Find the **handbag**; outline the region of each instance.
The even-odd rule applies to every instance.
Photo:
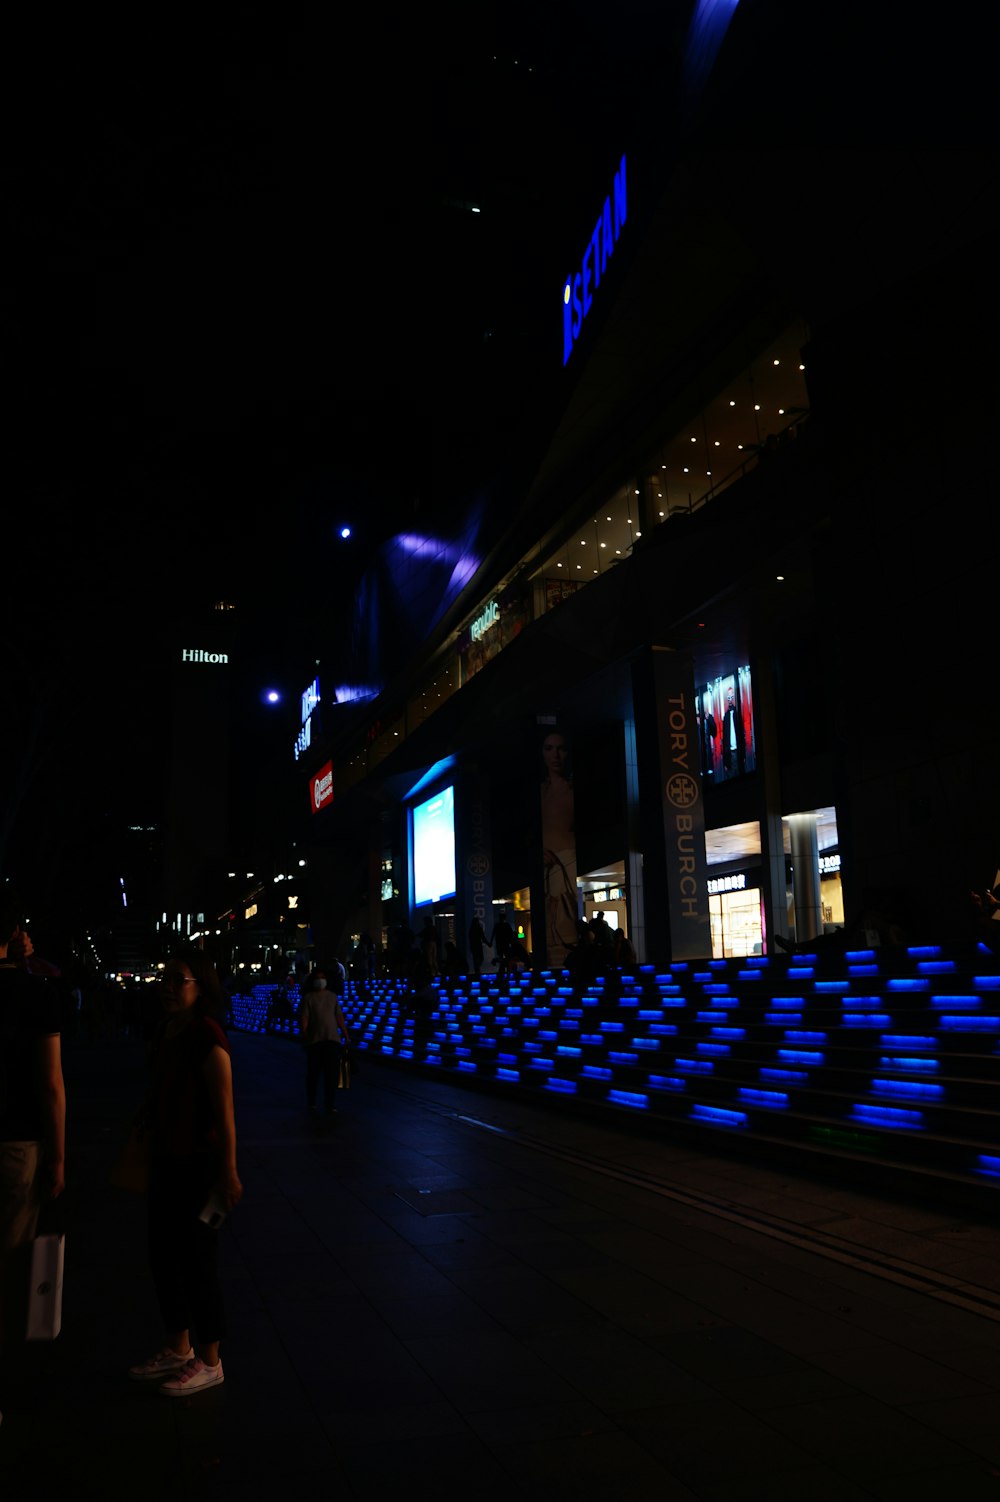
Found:
[[[124,1145],[111,1171],[110,1180],[114,1187],[141,1194],[148,1189],[151,1154],[151,1141],[150,1134],[141,1121],[133,1121]]]
[[[26,1334],[26,1340],[51,1340],[57,1337],[61,1329],[65,1236],[62,1232],[37,1235],[31,1246],[31,1253]]]

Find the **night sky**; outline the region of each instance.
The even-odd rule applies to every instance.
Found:
[[[671,51],[686,6],[633,5],[628,29],[593,5],[512,6],[371,9],[369,20],[338,12],[336,20],[185,27],[61,20],[57,29],[24,21],[5,38],[1,183],[5,217],[3,339],[10,384],[5,405],[4,481],[8,568],[2,594],[6,672],[2,861],[21,887],[86,882],[89,859],[116,822],[156,815],[155,778],[169,698],[157,666],[179,621],[221,596],[235,601],[260,680],[299,675],[304,635],[345,609],[371,548],[401,526],[424,523],[496,455],[535,396],[540,365],[559,371],[558,297],[568,255],[625,142],[637,67]],[[336,535],[344,522],[355,530],[346,546]]]

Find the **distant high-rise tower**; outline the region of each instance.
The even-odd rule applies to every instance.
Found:
[[[222,893],[226,867],[231,857],[233,684],[238,662],[238,617],[233,607],[221,601],[214,608],[182,617],[168,639],[166,649],[170,654],[170,723],[163,726],[168,750],[165,771],[163,845],[163,905],[171,924],[179,915],[196,917]]]

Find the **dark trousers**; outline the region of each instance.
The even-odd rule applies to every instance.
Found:
[[[320,1080],[323,1085],[325,1107],[328,1112],[335,1109],[341,1050],[339,1042],[326,1040],[310,1044],[306,1050],[306,1075],[307,1105],[311,1109],[315,1106]]]
[[[165,1333],[189,1329],[200,1344],[221,1340],[226,1334],[225,1312],[218,1263],[218,1233],[198,1218],[217,1177],[217,1167],[211,1154],[181,1159],[154,1160],[148,1194],[148,1243],[150,1264]]]

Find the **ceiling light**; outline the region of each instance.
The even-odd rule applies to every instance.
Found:
[[[777,358],[775,358],[772,363],[776,367],[780,364],[780,360]]]

